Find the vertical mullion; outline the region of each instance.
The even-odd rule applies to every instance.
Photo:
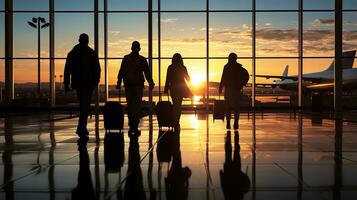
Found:
[[[104,0],[104,61],[105,85],[105,90],[104,88],[105,96],[105,101],[107,101],[109,96],[109,91],[108,91],[109,86],[108,77],[108,69],[107,64],[108,64],[107,60],[108,54],[108,11],[108,0]]]
[[[158,78],[159,84],[158,82],[159,90],[159,101],[161,101],[161,2],[162,1],[158,0],[158,32]]]
[[[5,3],[5,94],[6,94],[5,98],[7,102],[9,102],[14,99],[14,79],[13,58],[13,0],[6,0]]]
[[[152,46],[153,48],[152,41],[153,37],[152,30],[152,0],[148,0],[148,60],[149,68],[152,75]],[[153,99],[152,98],[152,90],[149,89],[149,101],[151,105]]]
[[[55,106],[56,95],[55,78],[55,64],[54,60],[55,44],[55,25],[54,6],[54,0],[50,0],[49,4],[49,8],[50,14],[49,18],[50,28],[49,26],[50,31],[49,35],[49,39],[50,45],[49,43],[50,64],[49,62],[50,68],[50,106],[53,107]]]
[[[252,80],[252,96],[251,100],[252,100],[251,104],[253,108],[255,108],[256,90],[256,0],[252,0],[252,75],[253,73]]]
[[[298,108],[301,109],[303,105],[303,90],[302,92],[303,84],[303,0],[299,0],[298,10],[299,9],[298,15],[299,13],[298,20]]]
[[[100,57],[98,56],[99,48],[99,36],[98,29],[99,25],[98,24],[98,1],[100,0],[94,0],[94,49],[97,56]],[[98,84],[94,91],[95,95],[95,113],[97,117],[99,114],[99,103],[100,99],[99,94],[99,84]],[[96,138],[99,139],[99,137],[100,136],[96,135]]]
[[[335,58],[334,73],[334,108],[336,112],[338,112],[342,111],[342,27],[342,0],[335,0],[334,14],[335,22],[334,26],[335,38],[335,50],[334,54]]]
[[[206,102],[205,100],[206,105],[206,109],[209,110],[209,0],[206,0]]]

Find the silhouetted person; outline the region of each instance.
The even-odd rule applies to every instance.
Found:
[[[172,63],[169,67],[168,66],[164,93],[168,93],[169,91],[173,102],[173,109],[175,117],[174,116],[175,122],[175,126],[179,128],[179,124],[181,113],[181,109],[182,101],[184,97],[190,97],[193,95],[192,94],[186,83],[190,81],[190,77],[187,71],[187,69],[184,65],[183,60],[180,54],[179,53],[175,53],[172,58]]]
[[[92,200],[96,199],[92,181],[91,177],[90,164],[89,157],[86,145],[87,145],[87,139],[83,138],[82,138],[78,140],[79,161],[79,162],[78,183],[76,188],[72,190],[72,199],[74,200],[76,199],[81,200],[83,199]]]
[[[99,62],[98,57],[94,50],[88,46],[89,40],[88,35],[83,33],[79,38],[79,43],[68,53],[64,73],[64,78],[65,92],[67,93],[71,88],[76,90],[77,96],[80,106],[80,114],[76,134],[81,137],[89,135],[87,128],[87,120],[93,91],[98,84],[100,79],[100,71],[101,71]]]
[[[131,48],[132,52],[124,57],[122,61],[118,75],[117,87],[120,91],[121,84],[123,79],[124,84],[127,103],[127,109],[129,121],[129,134],[140,134],[138,127],[140,120],[142,99],[145,79],[144,78],[144,74],[146,79],[149,83],[150,90],[154,89],[154,83],[152,79],[152,75],[145,57],[139,55],[140,47],[140,42],[134,41]]]
[[[180,147],[180,138],[179,134],[176,134],[172,137],[174,137],[174,142],[172,148],[173,148],[172,163],[166,179],[165,177],[166,195],[166,199],[183,200],[188,199],[189,178],[191,177],[192,173],[192,172],[189,167],[182,167],[182,163]]]
[[[235,53],[231,53],[228,59],[228,63],[224,67],[219,88],[219,94],[221,94],[224,87],[225,108],[226,112],[227,126],[226,124],[227,130],[231,128],[230,122],[231,116],[231,109],[235,110],[234,111],[234,129],[239,129],[239,119],[241,91],[244,85],[246,85],[242,83],[248,81],[249,75],[247,71],[243,68],[241,64],[237,62],[237,56]]]
[[[240,148],[239,141],[239,135],[238,131],[234,131],[234,148],[233,159],[232,155],[231,132],[229,130],[226,135],[225,144],[225,161],[223,170],[220,170],[220,174],[221,186],[226,200],[234,200],[243,199],[244,195],[249,191],[250,185],[250,181],[248,175],[242,172],[241,165]]]
[[[124,193],[124,199],[127,200],[145,200],[146,198],[145,192],[143,184],[143,177],[140,164],[140,159],[141,161],[139,149],[138,137],[134,135],[130,137],[129,149],[127,178],[126,179]]]

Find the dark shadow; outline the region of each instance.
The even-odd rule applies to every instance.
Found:
[[[157,159],[160,164],[164,162],[170,162],[173,152],[173,146],[174,140],[173,136],[174,132],[169,130],[168,131],[164,131],[160,130],[158,136],[158,140],[156,152],[157,154]]]
[[[172,161],[168,174],[166,179],[165,177],[166,196],[166,199],[172,199],[183,200],[188,199],[189,179],[191,177],[192,173],[191,169],[188,167],[182,167],[182,161],[180,147],[180,135],[178,131],[173,132],[168,132],[165,134],[170,134],[172,138]]]
[[[79,162],[78,183],[76,188],[72,190],[72,199],[76,199],[80,200],[84,199],[88,200],[92,200],[96,199],[96,198],[91,177],[90,165],[89,154],[88,156],[87,145],[87,139],[82,138],[78,140],[79,161]]]
[[[133,200],[133,199],[138,200],[145,200],[146,196],[143,184],[143,177],[141,168],[140,164],[141,160],[139,149],[138,136],[131,136],[130,138],[128,162],[128,168],[127,175],[125,183],[124,195],[124,199]]]
[[[237,131],[234,132],[234,145],[233,158],[232,154],[231,133],[232,132],[228,131],[225,140],[225,161],[223,170],[220,171],[221,186],[226,200],[231,200],[243,199],[245,194],[249,191],[250,187],[250,180],[247,174],[242,171],[241,166],[242,168],[241,161],[240,153],[239,136],[239,132]]]
[[[14,182],[12,181],[14,173],[13,155],[14,143],[13,134],[14,136],[14,123],[12,119],[14,118],[10,117],[6,117],[4,120],[4,138],[5,136],[4,150],[2,154],[3,174],[3,181],[1,189],[5,192],[5,199],[7,200],[11,200],[15,198],[14,187]]]

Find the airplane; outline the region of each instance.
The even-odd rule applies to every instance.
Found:
[[[334,60],[327,69],[320,72],[310,73],[302,75],[303,83],[303,91],[306,92],[331,91],[333,91],[334,87]],[[344,91],[349,91],[357,89],[357,68],[353,68],[354,59],[356,54],[356,50],[352,51],[343,52],[342,56],[343,58],[342,62],[343,72],[343,80],[342,82]],[[292,90],[296,91],[298,86],[298,75],[288,76],[289,65],[287,65],[284,70],[283,74],[281,76],[269,75],[256,75],[256,77],[262,77],[267,79],[274,78],[279,80],[274,80],[272,84],[269,85],[273,88],[278,87],[282,89],[288,90]],[[263,84],[265,86],[269,84]]]

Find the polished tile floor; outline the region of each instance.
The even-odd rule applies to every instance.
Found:
[[[129,138],[127,134],[112,133],[104,134],[102,116],[98,118],[93,116],[89,123],[90,137],[88,142],[78,141],[75,133],[77,118],[71,118],[64,114],[40,115],[5,118],[0,118],[0,151],[2,159],[0,163],[0,199],[175,199],[321,199],[357,199],[357,123],[321,119],[301,114],[279,113],[259,113],[254,116],[242,114],[239,131],[226,131],[224,121],[213,121],[212,115],[198,114],[184,114],[181,119],[181,132],[174,132],[164,129],[159,131],[155,116],[143,118],[140,125],[143,134],[138,138]]]

